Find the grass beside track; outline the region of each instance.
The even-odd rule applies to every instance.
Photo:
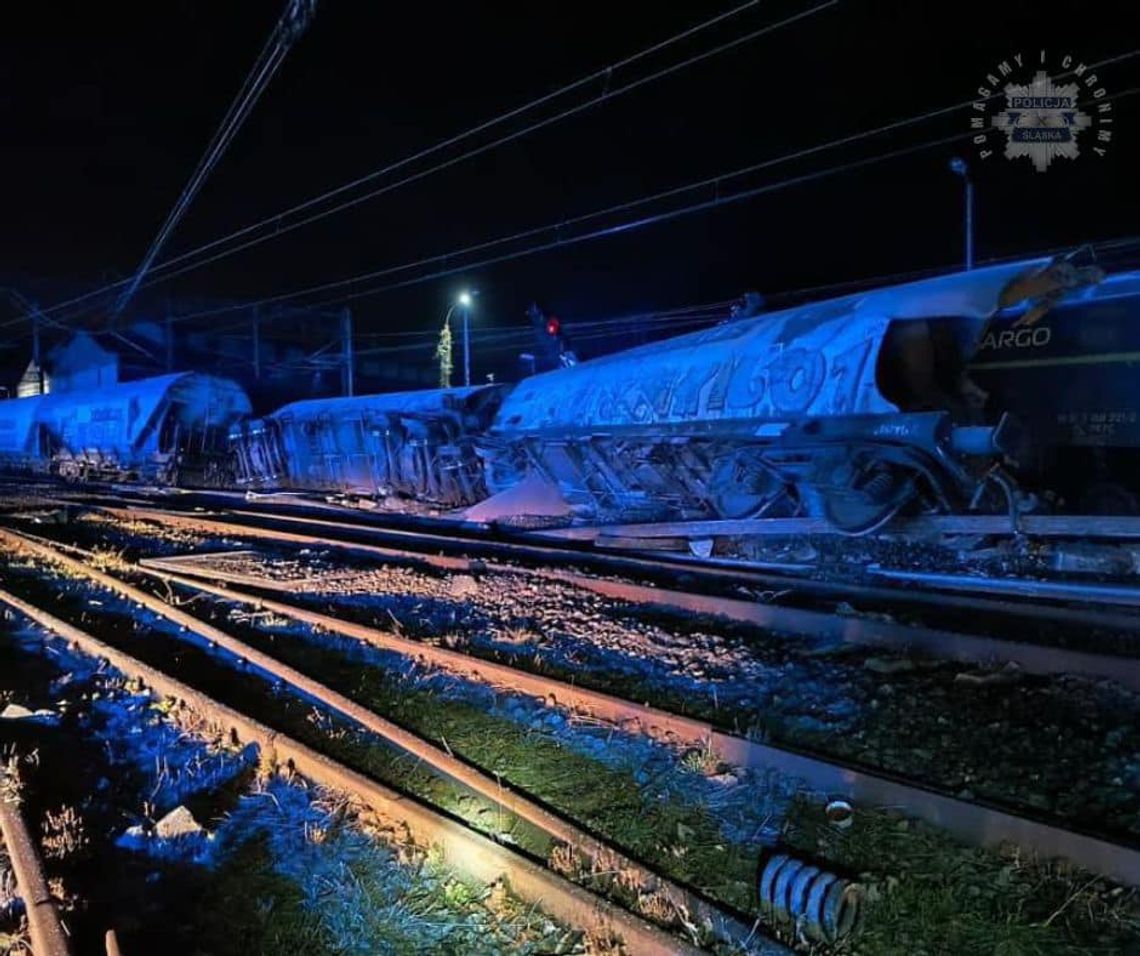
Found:
[[[1084,873],[960,845],[939,832],[890,813],[859,810],[854,828],[841,832],[824,824],[817,803],[805,800],[797,804],[785,828],[784,840],[805,855],[817,857],[869,884],[870,900],[862,931],[847,951],[862,954],[1001,954],[1124,953],[1140,951],[1140,913],[1135,892],[1111,886]],[[338,653],[250,627],[239,635],[430,739],[446,741],[449,748],[558,807],[568,806],[577,818],[643,857],[732,905],[750,909],[755,864],[751,847],[726,847],[714,819],[702,808],[648,806],[634,778],[571,752],[547,739],[468,703],[413,689]],[[466,815],[459,793],[453,795],[453,808]],[[685,834],[684,842],[670,838],[670,831]],[[376,758],[357,754],[370,764]]]

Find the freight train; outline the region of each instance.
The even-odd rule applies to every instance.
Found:
[[[227,396],[224,407],[172,401],[164,418],[154,401],[127,417],[153,422],[128,450],[120,432],[104,451],[92,428],[80,439],[23,404],[35,400],[58,409],[91,404],[89,395],[0,402],[0,460],[34,462],[65,475],[113,470],[192,481],[193,436],[228,427],[230,456],[224,467],[239,488],[335,491],[459,508],[537,477],[557,489],[574,514],[595,522],[812,515],[845,534],[868,534],[898,514],[1062,508],[1134,513],[1140,488],[1140,381],[1140,273],[1104,274],[1067,257],[1018,262],[873,290],[742,319],[528,378],[521,383],[296,402],[255,420],[236,387],[200,376],[201,386]]]
[[[157,484],[218,485],[233,483],[235,476],[227,443],[230,426],[252,412],[249,400],[242,388],[228,379],[196,373],[179,373],[74,392],[64,392],[0,401],[0,467],[11,473],[48,474],[68,479],[124,481],[134,480]]]

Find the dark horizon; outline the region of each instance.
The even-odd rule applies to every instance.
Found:
[[[1046,48],[1091,62],[1128,52],[1123,4],[1100,5],[1097,18],[1045,13],[1039,3],[961,4],[949,9],[895,2],[843,3],[410,186],[140,293],[126,318],[155,318],[181,303],[247,301],[411,260],[569,217],[970,98],[995,63],[1022,49]],[[753,288],[765,294],[952,265],[961,260],[961,182],[947,167],[953,155],[967,156],[977,185],[977,255],[979,260],[1135,233],[1137,201],[1128,181],[1140,119],[1136,96],[1115,99],[1113,139],[1104,159],[1086,154],[1036,174],[1026,160],[978,159],[969,142],[954,143],[797,185],[687,217],[352,301],[362,349],[377,332],[434,330],[458,288],[480,289],[478,329],[524,328],[527,303],[541,300],[572,329],[575,322],[726,300]],[[65,7],[30,11],[4,41],[7,217],[0,276],[42,307],[131,274],[184,183],[281,10],[281,0],[260,0],[237,7],[186,2],[122,12]],[[401,23],[380,7],[321,2],[311,27],[295,46],[160,258],[178,254],[450,136],[730,8],[727,3],[701,3],[668,10],[647,4],[539,9],[523,5],[404,11]],[[965,131],[965,110],[871,141],[774,168],[725,189],[763,185]],[[784,0],[755,7],[655,62],[671,62],[812,7]],[[1102,84],[1116,97],[1139,84],[1140,56],[1103,69]],[[27,329],[7,344],[26,355]],[[81,320],[99,325],[107,311]],[[4,320],[20,314],[6,303]]]

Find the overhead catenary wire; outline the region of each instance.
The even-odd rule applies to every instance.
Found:
[[[176,322],[241,310],[254,305],[269,305],[431,265],[531,238],[550,232],[711,187],[717,190],[725,182],[888,132],[892,132],[970,106],[976,99],[943,107],[795,151],[592,212],[402,264],[249,302],[194,312],[175,317]],[[750,198],[763,193],[817,179],[836,173],[969,138],[975,134],[970,131],[914,146],[892,151],[739,193],[726,195],[644,220],[575,237],[561,238],[506,256],[493,257],[434,272],[414,280],[389,284],[360,293],[349,294],[309,304],[312,308],[342,302],[500,262],[572,244]],[[1139,48],[1095,62],[1087,68],[1092,69],[1136,57]],[[1098,101],[1117,99],[1133,94],[1136,90],[1126,90]]]
[[[627,232],[750,199],[761,195],[972,138],[976,132],[968,131],[893,150],[729,194],[720,194],[721,184],[783,161],[782,156],[572,218],[566,219],[400,265],[372,271],[246,303],[176,316],[176,322],[296,299],[433,264],[547,233],[556,234],[551,240],[508,253],[444,268],[416,277],[341,295],[307,304],[314,308],[353,300],[568,246]],[[562,235],[566,228],[711,186],[716,192],[710,199],[573,236]],[[1133,87],[1099,99],[1098,103],[1122,99],[1140,92],[1140,88]]]
[[[648,334],[672,331],[676,324],[699,326],[724,321],[728,316],[728,309],[736,298],[707,304],[631,314],[603,319],[573,322],[573,343],[592,342],[623,337],[623,332],[616,326],[625,326],[627,331],[643,331]],[[808,295],[839,290],[852,290],[902,281],[909,281],[955,270],[961,266],[955,262],[925,268],[868,276],[838,282],[767,293],[770,301],[804,300]],[[1099,260],[1105,254],[1128,248],[1140,249],[1140,236],[1134,235],[1041,249],[1034,249],[982,260],[979,265],[990,265],[1027,258],[1041,258],[1072,250],[1076,244],[1090,248]],[[473,339],[481,353],[513,351],[535,340],[533,328],[513,326],[473,332]],[[364,334],[365,338],[392,335],[422,336],[422,341],[359,350],[356,355],[373,357],[391,354],[430,353],[436,345],[435,329],[405,332]],[[301,358],[291,357],[265,363],[264,371],[291,372],[321,371],[340,367],[340,357],[333,361],[313,361],[314,356],[336,344],[333,339],[324,348]],[[204,350],[230,366],[248,365],[248,358],[216,348]],[[238,328],[233,326],[223,330],[215,330],[215,335]]]
[[[369,280],[443,262],[451,259],[549,233],[557,233],[553,239],[518,250],[436,270],[419,276],[357,291],[349,292],[307,304],[314,308],[348,301],[449,276],[604,237],[632,231],[650,225],[745,200],[756,196],[961,140],[973,134],[967,132],[899,149],[731,194],[725,194],[665,212],[571,236],[557,235],[566,226],[579,224],[631,209],[660,199],[720,182],[736,174],[727,173],[722,176],[610,207],[567,220],[561,220],[459,249],[437,254],[414,261],[260,299],[174,316],[171,321],[181,322],[290,301],[312,295],[350,287]]]
[[[115,285],[126,287],[116,303],[114,314],[120,315],[143,281],[158,255],[271,80],[292,44],[299,35],[311,15],[315,0],[288,0],[286,7],[230,105],[190,178],[147,250],[133,276]]]
[[[776,23],[765,26],[619,87],[608,86],[615,72],[662,51],[760,5],[762,0],[749,1],[686,29],[601,69],[426,148],[242,228],[153,266],[154,280],[172,278],[351,207],[426,177],[580,113],[592,107],[758,38],[777,29],[837,4],[839,0],[828,0]],[[552,116],[420,172],[292,224],[284,222],[288,218],[496,127],[577,90],[603,80],[606,85],[600,94]],[[263,228],[271,229],[265,235],[173,272],[168,271],[172,266]],[[132,282],[127,278],[51,306],[48,311],[53,312],[103,295]]]

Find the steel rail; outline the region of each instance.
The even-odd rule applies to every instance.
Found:
[[[1043,858],[1063,857],[1091,871],[1133,886],[1140,886],[1140,850],[992,806],[964,801],[895,777],[790,749],[765,744],[723,731],[708,723],[443,648],[423,644],[398,635],[181,574],[139,568],[155,577],[228,600],[250,605],[397,653],[463,676],[531,695],[567,709],[578,710],[614,724],[668,742],[712,747],[725,761],[741,767],[781,772],[802,779],[812,787],[868,805],[896,806],[971,843],[990,846],[1009,841]],[[53,559],[75,561],[21,536],[15,536]],[[112,577],[112,586],[121,591],[122,583]]]
[[[710,747],[727,762],[740,767],[779,771],[802,779],[812,787],[869,805],[897,806],[972,843],[989,846],[1009,841],[1046,858],[1065,857],[1085,868],[1131,885],[1140,886],[1140,850],[984,805],[964,801],[895,778],[727,733],[707,723],[442,648],[432,647],[382,631],[182,575],[156,573],[174,583],[267,610],[435,665],[470,679],[480,679],[516,692],[525,692],[572,710],[577,710],[658,739]]]
[[[723,519],[582,526],[529,532],[534,536],[589,541],[602,537],[623,538],[746,536],[835,535],[840,534],[824,518],[793,518]],[[1017,533],[1040,537],[1097,537],[1119,539],[1140,539],[1140,516],[1074,515],[1019,515]],[[1015,533],[1008,515],[973,515],[913,516],[896,519],[883,528],[884,535],[903,535],[956,534],[1011,535]]]
[[[918,572],[883,568],[877,565],[870,565],[867,569],[870,574],[890,580],[918,584],[940,590],[973,591],[1011,596],[1039,597],[1056,599],[1085,600],[1140,607],[1140,587],[1034,580],[1014,578],[982,578],[975,576],[933,572]]]
[[[492,529],[480,528],[471,537],[455,536],[453,527],[438,531],[443,522],[433,521],[418,529],[395,528],[366,521],[345,521],[341,511],[337,520],[293,514],[273,508],[258,511],[238,510],[221,512],[227,523],[250,529],[249,536],[273,529],[288,533],[281,525],[313,527],[374,540],[394,539],[434,551],[395,548],[391,545],[369,545],[378,553],[433,562],[444,568],[448,549],[466,552],[489,551],[507,559],[586,566],[603,573],[639,576],[653,580],[663,577],[698,579],[723,587],[745,586],[787,590],[823,601],[839,600],[870,601],[1011,615],[1116,630],[1140,630],[1140,615],[1127,612],[1026,603],[1020,600],[1004,600],[974,593],[964,598],[946,592],[916,590],[912,588],[828,581],[803,577],[795,566],[788,570],[766,564],[665,553],[653,554],[598,552],[582,548],[582,543],[567,539],[549,539],[541,544],[512,537],[498,541],[480,535]],[[105,513],[171,523],[181,520],[220,521],[217,515],[174,509],[158,510],[153,502],[141,506],[117,498],[102,504],[88,496],[85,505]],[[364,546],[364,542],[313,535],[312,539],[330,547]],[[1059,596],[1078,601],[1091,596],[1085,590]],[[60,499],[59,506],[76,507],[76,502]],[[301,510],[338,510],[314,505]],[[289,540],[306,540],[303,535]]]
[[[0,832],[15,876],[17,888],[25,907],[33,956],[68,956],[71,952],[70,943],[47,885],[38,853],[15,800],[8,796],[0,795]]]
[[[802,635],[820,641],[927,654],[941,659],[980,664],[1011,661],[1028,673],[1041,675],[1070,674],[1114,681],[1131,690],[1140,691],[1140,660],[1116,655],[1095,653],[911,625],[869,617],[846,615],[605,579],[560,569],[530,568],[523,573],[587,590],[607,598],[669,610],[708,615],[763,628],[775,634]],[[336,549],[384,559],[414,560],[445,571],[521,573],[518,567],[492,564],[459,557],[411,552],[315,535],[261,528],[257,526],[162,512],[105,509],[121,517],[135,516],[224,535],[235,535]],[[167,559],[146,559],[142,565],[178,571]],[[1066,615],[1038,608],[1047,619],[1064,620]],[[1071,613],[1076,623],[1091,624],[1090,616]],[[249,586],[256,583],[246,579],[231,582]]]
[[[465,538],[438,534],[433,530],[398,529],[366,523],[257,511],[235,510],[224,512],[224,520],[242,527],[277,525],[308,527],[378,540],[392,537],[436,550],[434,557],[443,557],[443,547],[467,551],[490,550],[508,559],[587,564],[614,574],[642,574],[656,578],[665,573],[675,576],[697,577],[725,585],[749,585],[792,590],[823,599],[847,598],[1011,614],[1122,629],[1140,629],[1140,615],[1053,606],[1041,606],[977,595],[965,598],[904,588],[806,579],[795,573],[781,574],[743,562],[709,559],[663,553],[648,557],[634,553],[616,554],[582,550],[570,542],[548,542],[542,545],[514,540],[490,540],[478,537]],[[207,514],[179,511],[163,511],[147,507],[97,506],[99,511],[162,520],[199,518],[209,520]],[[1098,599],[1081,585],[1074,585],[1075,591],[1053,596],[1076,601]],[[401,554],[424,556],[425,552],[385,546],[393,556]],[[1140,602],[1140,587],[1132,591]],[[347,539],[327,538],[330,544]]]
[[[407,826],[420,846],[440,846],[446,864],[469,878],[488,884],[503,878],[519,897],[541,907],[554,918],[604,936],[616,934],[635,952],[672,953],[694,956],[702,951],[678,939],[518,853],[441,814],[405,794],[398,793],[333,760],[315,750],[219,702],[10,593],[0,589],[0,600],[36,623],[150,688],[154,692],[183,702],[193,712],[270,754],[277,765],[289,765],[303,776],[322,785],[353,794],[382,819]]]
[[[0,540],[8,539],[15,547],[24,546],[37,556],[56,561],[157,614],[271,678],[341,714],[446,777],[535,826],[555,841],[572,845],[593,859],[606,856],[635,876],[646,891],[662,894],[679,910],[710,926],[722,941],[734,945],[753,936],[753,926],[733,916],[700,895],[628,856],[618,846],[591,834],[542,805],[501,777],[490,775],[284,663],[223,631],[112,575],[91,567],[81,560],[59,553],[54,547],[21,535],[12,540],[7,532],[0,530]]]

